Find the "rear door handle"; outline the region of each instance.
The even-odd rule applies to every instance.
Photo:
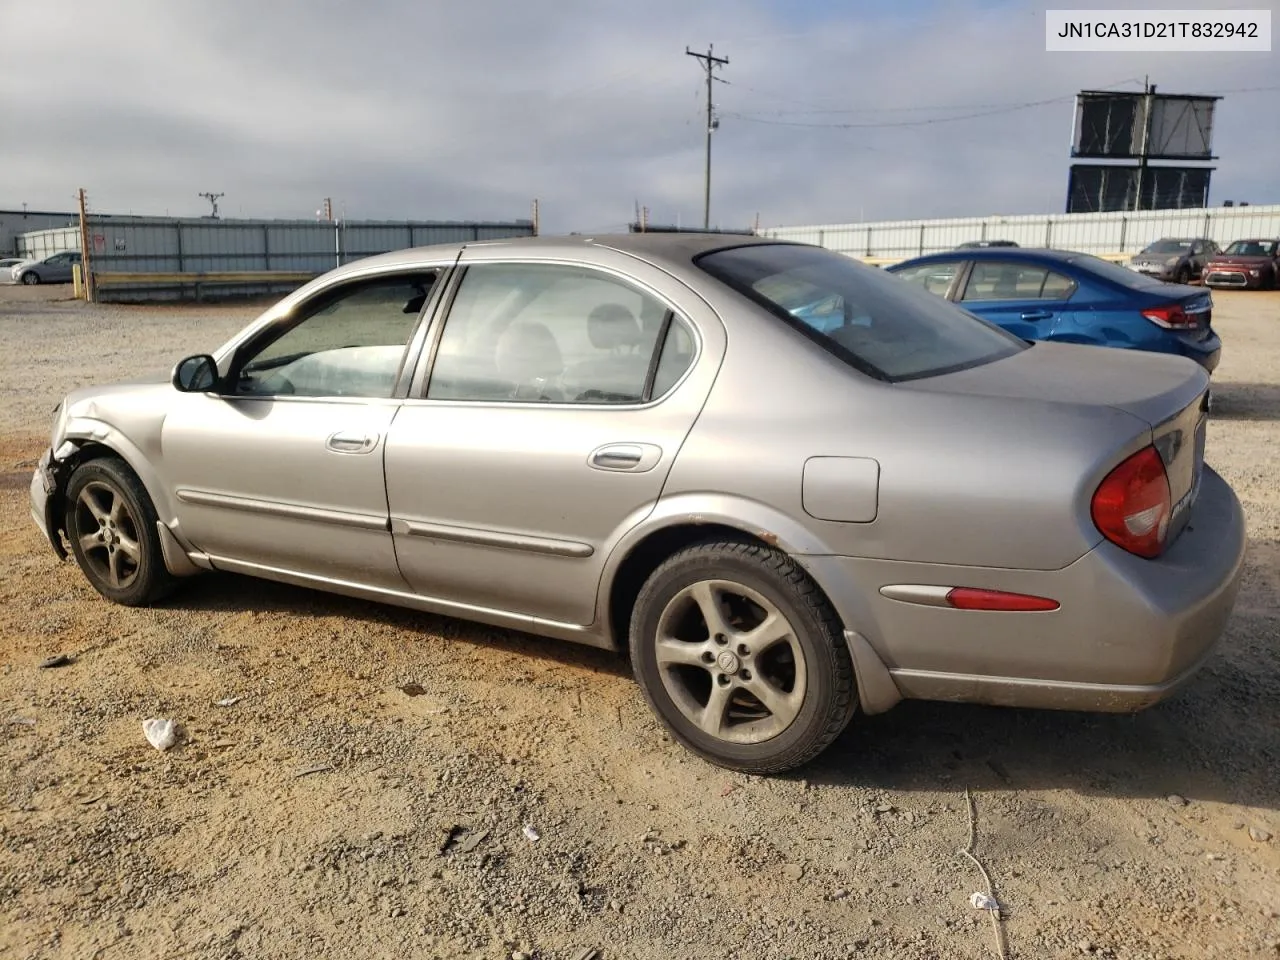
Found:
[[[326,448],[334,452],[350,454],[363,454],[371,452],[377,445],[379,438],[378,434],[367,434],[355,432],[344,432],[340,431],[329,436],[326,442]]]
[[[590,466],[597,469],[630,472],[645,472],[653,468],[661,458],[662,450],[655,445],[643,443],[616,443],[605,445],[594,450],[588,460]]]
[[[1030,311],[1021,313],[1021,320],[1030,321],[1050,319],[1054,315],[1052,311],[1047,311],[1042,310],[1038,311]]]

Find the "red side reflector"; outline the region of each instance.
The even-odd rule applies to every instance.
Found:
[[[976,588],[956,587],[948,592],[946,598],[948,605],[957,609],[995,611],[1045,611],[1058,609],[1060,605],[1058,601],[1052,599],[1030,595]]]

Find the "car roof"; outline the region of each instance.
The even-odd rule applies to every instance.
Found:
[[[467,241],[408,248],[358,259],[336,269],[332,273],[356,273],[368,267],[408,267],[458,256],[464,249],[488,249],[503,248],[518,256],[521,251],[539,250],[571,256],[597,247],[616,250],[648,260],[688,263],[701,254],[720,249],[749,245],[780,244],[797,245],[790,241],[767,238],[749,234],[660,232],[654,233],[544,235]]]
[[[1014,247],[993,247],[989,248],[969,248],[962,250],[952,250],[916,257],[904,262],[924,262],[935,260],[971,259],[976,260],[999,260],[1052,261],[1066,263],[1085,255],[1078,251],[1071,251],[1042,248]]]

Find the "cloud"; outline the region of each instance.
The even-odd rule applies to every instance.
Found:
[[[919,2],[884,5],[738,0],[615,2],[611,0],[473,0],[460,4],[280,0],[200,5],[138,0],[12,6],[3,22],[23,42],[8,45],[0,70],[0,168],[5,170],[0,207],[65,208],[80,185],[101,211],[204,213],[200,190],[225,190],[224,215],[309,217],[327,195],[352,218],[525,218],[536,195],[548,231],[621,229],[639,199],[656,221],[702,222],[704,81],[685,45],[702,50],[710,40],[731,62],[713,88],[721,123],[713,138],[713,220],[727,226],[838,221],[1061,210],[1064,201],[1074,91],[1150,77],[1166,92],[1205,92],[1277,84],[1277,54],[1046,54],[1042,7],[1023,3]],[[1213,198],[1280,201],[1273,158],[1280,155],[1277,92],[1228,94],[1219,109]],[[848,129],[786,125],[934,121],[983,111],[971,107],[1053,99],[1061,102],[948,122]]]

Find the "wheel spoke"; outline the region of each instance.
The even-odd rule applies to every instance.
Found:
[[[96,491],[86,488],[81,493],[79,498],[80,502],[84,504],[97,521],[101,523],[109,517],[109,513],[102,506],[96,495]]]
[[[80,549],[86,553],[91,550],[103,548],[104,544],[96,532],[82,535],[79,539]]]
[[[706,665],[701,658],[703,653],[707,648],[706,644],[683,641],[667,637],[659,639],[655,646],[656,658],[659,666],[682,665],[705,667]]]
[[[789,693],[776,687],[763,677],[757,675],[742,684],[744,688],[758,698],[774,717],[781,726],[786,726],[797,716],[804,697],[795,691]]]
[[[122,586],[123,582],[120,567],[123,556],[121,551],[117,550],[109,552],[109,577],[111,586],[118,588]]]
[[[732,684],[721,685],[717,682],[712,682],[709,697],[706,704],[697,720],[698,725],[704,732],[717,737],[722,735],[726,713],[731,699]]]
[[[709,638],[713,637],[718,634],[728,634],[730,630],[725,620],[717,592],[709,582],[704,581],[694,585],[691,590],[691,594],[698,606],[708,630]]]
[[[137,541],[118,532],[117,552],[122,552],[136,565],[140,563],[140,547]]]
[[[117,494],[114,494],[109,514],[110,519],[118,525],[122,519],[122,513],[125,518],[129,517],[126,506],[125,508],[123,497]]]
[[[779,641],[793,634],[793,629],[788,621],[776,611],[772,611],[761,624],[738,638],[739,642],[745,643],[755,655],[759,655]]]

